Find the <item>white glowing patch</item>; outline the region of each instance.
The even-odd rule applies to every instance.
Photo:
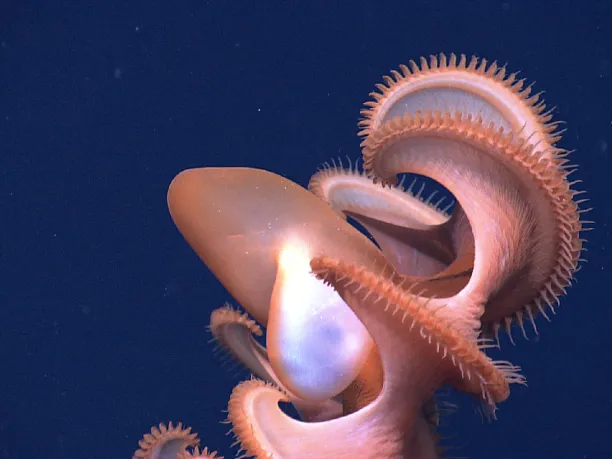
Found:
[[[300,282],[308,283],[308,278],[312,278],[310,271],[310,261],[311,257],[306,246],[299,243],[289,243],[281,249],[278,259],[278,270],[283,272],[286,277],[286,282],[292,283],[288,287],[300,289]],[[296,290],[295,294],[299,293]]]
[[[318,279],[311,273],[310,266],[311,254],[308,246],[299,240],[286,243],[279,254],[277,276],[273,291],[268,326],[267,343],[272,367],[285,386],[297,395],[312,400],[323,400],[334,396],[343,390],[355,379],[371,349],[372,342],[365,328],[335,290]]]

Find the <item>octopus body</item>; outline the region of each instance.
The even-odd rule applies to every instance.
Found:
[[[475,58],[442,54],[405,65],[383,80],[362,112],[361,129],[364,171],[335,165],[323,168],[312,177],[307,189],[272,172],[249,168],[206,168],[183,171],[171,183],[167,198],[171,215],[184,238],[246,312],[226,306],[212,312],[210,328],[217,342],[256,376],[236,386],[229,400],[228,417],[245,456],[260,458],[387,458],[436,459],[442,457],[437,430],[440,409],[434,396],[443,385],[473,396],[493,418],[498,404],[509,398],[511,385],[526,382],[517,365],[491,359],[486,352],[503,329],[510,334],[513,323],[526,335],[525,323],[529,321],[537,334],[536,318],[553,310],[576,273],[582,248],[580,202],[572,185],[566,151],[555,145],[561,137],[541,97],[503,67]],[[134,458],[216,457],[216,453],[198,449],[198,439],[187,428],[161,425],[145,436]],[[449,207],[397,185],[398,176],[408,173],[429,177],[445,187],[457,201]],[[279,407],[279,402],[292,402],[301,420],[290,418]],[[369,238],[349,223],[354,218],[374,239]],[[266,330],[266,347],[255,339]]]

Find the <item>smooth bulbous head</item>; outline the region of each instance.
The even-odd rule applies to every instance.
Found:
[[[267,340],[271,363],[279,378],[287,388],[306,399],[324,399],[339,393],[359,371],[372,345],[371,339],[359,321],[336,293],[310,274],[309,261],[316,256],[333,256],[358,265],[385,266],[385,260],[378,248],[319,199],[294,182],[267,171],[245,168],[205,168],[183,171],[173,181],[167,194],[171,215],[180,231],[199,256],[237,301],[259,322],[269,327]]]

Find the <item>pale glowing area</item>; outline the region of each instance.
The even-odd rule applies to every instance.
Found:
[[[267,333],[267,346],[272,367],[283,384],[295,394],[303,398],[316,401],[329,399],[342,391],[356,378],[374,344],[364,326],[342,299],[333,289],[317,279],[310,272],[311,256],[307,246],[299,240],[293,240],[284,245],[278,256],[278,269],[272,295]]]

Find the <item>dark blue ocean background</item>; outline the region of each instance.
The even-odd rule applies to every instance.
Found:
[[[508,65],[536,84],[567,129],[560,146],[577,151],[571,157],[580,167],[573,177],[583,180],[594,210],[586,218],[597,221],[587,238],[587,261],[551,323],[539,319],[539,336],[502,343],[506,358],[522,366],[530,386],[514,388],[510,399],[500,406],[497,422],[487,423],[465,403],[447,419],[449,443],[461,448],[448,454],[475,459],[612,459],[612,301],[607,293],[611,286],[612,162],[612,0],[506,1],[223,1],[69,1],[3,0],[0,4],[0,459],[39,459],[129,458],[152,424],[173,420],[192,425],[206,444],[233,458],[223,411],[232,388],[249,374],[212,353],[207,327],[210,311],[231,299],[179,235],[166,208],[166,190],[172,178],[183,169],[201,166],[248,166],[272,170],[305,186],[315,169],[331,158],[360,156],[357,126],[361,106],[382,76],[406,61],[439,52],[473,54]]]

